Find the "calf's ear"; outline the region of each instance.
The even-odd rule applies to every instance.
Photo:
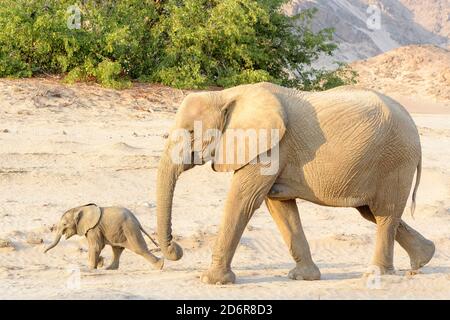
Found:
[[[98,224],[101,217],[101,210],[98,206],[94,205],[90,205],[81,207],[75,212],[74,217],[78,236],[85,236],[88,231],[93,228]]]

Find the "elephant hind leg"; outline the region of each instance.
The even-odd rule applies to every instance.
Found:
[[[433,242],[425,238],[418,232],[407,224],[401,219],[396,234],[395,239],[408,254],[410,258],[410,262],[412,270],[416,270],[428,263],[434,255],[435,249]],[[376,224],[376,220],[369,206],[362,206],[356,208],[364,218]]]
[[[153,265],[155,269],[159,270],[163,268],[164,263],[164,259],[161,259],[157,257],[150,252],[143,236],[139,229],[133,229],[133,231],[125,231],[125,235],[127,239],[126,242],[126,247],[130,250],[139,255],[143,257]]]
[[[430,261],[433,256],[435,252],[435,246],[433,242],[429,240],[424,237],[418,232],[408,225],[402,220],[397,230],[397,234],[399,235],[398,239],[396,238],[400,245],[407,251],[410,258],[410,262],[412,270],[416,270],[426,265]]]
[[[400,221],[399,217],[395,215],[388,215],[384,216],[378,215],[374,215],[377,224],[376,241],[375,252],[372,261],[372,265],[377,266],[380,270],[380,274],[391,274],[395,272],[393,261],[394,247],[394,242],[396,234],[396,231]]]
[[[113,246],[112,245],[113,256],[113,260],[110,265],[105,269],[110,270],[117,270],[119,267],[120,257],[124,249],[123,247]]]
[[[313,261],[311,255],[309,246],[305,235],[302,226],[296,202],[295,200],[288,200],[284,201],[266,198],[266,204],[281,233],[284,240],[288,247],[290,252],[296,263],[296,267],[289,272],[289,278],[296,280],[319,280],[321,275],[318,268]]]

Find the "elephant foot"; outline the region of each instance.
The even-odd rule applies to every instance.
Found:
[[[119,268],[119,264],[111,263],[113,264],[110,264],[107,268],[106,266],[106,270],[117,270]]]
[[[153,264],[153,266],[156,270],[160,270],[163,269],[164,263],[164,259],[162,258],[160,258],[157,262]]]
[[[374,276],[389,275],[396,275],[397,273],[394,267],[387,267],[379,265],[375,265],[375,264],[369,266],[367,271],[363,274],[363,278],[366,278]]]
[[[410,258],[410,262],[412,270],[416,270],[426,265],[432,258],[435,252],[435,246],[433,242],[425,239],[422,243],[420,247],[409,254]]]
[[[423,273],[420,270],[408,270],[405,272],[405,276],[410,276],[410,277]]]
[[[225,270],[217,268],[210,268],[210,269],[203,273],[201,277],[201,280],[203,283],[221,285],[226,284],[230,284],[235,283],[236,277],[234,273],[230,270]]]
[[[297,263],[296,267],[289,272],[288,276],[290,279],[297,280],[320,280],[321,274],[319,268],[312,262],[309,264],[303,264]]]

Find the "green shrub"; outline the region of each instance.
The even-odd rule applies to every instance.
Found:
[[[332,43],[332,29],[325,29],[315,33],[310,30],[315,10],[307,10],[294,17],[288,17],[282,13],[281,7],[288,0],[159,0],[83,0],[77,4],[81,12],[81,29],[68,28],[68,23],[73,17],[73,12],[67,9],[74,5],[74,0],[0,0],[0,77],[27,77],[37,74],[47,73],[66,74],[66,81],[95,81],[105,86],[116,88],[128,87],[133,79],[158,82],[168,85],[183,88],[201,88],[212,85],[227,87],[244,83],[269,81],[302,89],[317,89],[347,83],[347,79],[337,72],[332,75],[309,67],[321,54],[331,54],[337,46]]]
[[[103,86],[118,89],[122,89],[131,87],[131,81],[127,80],[122,77],[123,70],[121,65],[118,61],[114,62],[108,59],[106,59],[95,66],[91,60],[87,60],[83,66],[76,67],[69,72],[65,79],[66,82],[71,83],[79,81],[88,81],[94,79]]]
[[[357,84],[358,73],[354,70],[347,64],[339,62],[337,62],[337,68],[334,70],[313,70],[314,77],[303,82],[303,86],[304,90],[310,91],[311,90],[319,91],[326,90],[336,87],[344,85]]]
[[[72,14],[68,9],[74,4],[74,0],[0,0],[0,76],[29,76],[42,73],[68,73],[68,81],[83,81],[93,78],[105,86],[120,87],[128,86],[130,82],[125,80],[139,77],[144,71],[153,68],[155,40],[151,38],[149,23],[156,18],[156,10],[153,0],[85,1],[80,6],[82,21],[81,29],[72,29],[67,26]]]

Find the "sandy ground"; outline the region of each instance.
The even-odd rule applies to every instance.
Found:
[[[131,208],[149,232],[155,231],[155,184],[157,163],[164,144],[164,135],[173,120],[176,103],[182,99],[184,92],[168,92],[162,97],[163,88],[145,88],[120,92],[82,85],[67,87],[45,80],[0,80],[0,239],[0,298],[75,299],[223,299],[364,299],[417,298],[450,299],[450,114],[437,114],[425,106],[418,110],[419,101],[414,98],[414,118],[420,130],[424,153],[422,182],[419,189],[418,204],[414,221],[409,214],[409,206],[403,219],[436,243],[437,250],[434,259],[416,276],[407,276],[404,272],[409,266],[409,260],[405,252],[396,244],[395,263],[400,274],[382,277],[379,286],[369,288],[361,277],[369,262],[374,245],[375,226],[360,217],[355,209],[321,207],[299,200],[300,211],[313,256],[322,273],[322,280],[310,282],[288,280],[287,274],[294,264],[264,204],[257,212],[245,232],[233,261],[233,266],[238,278],[236,285],[212,286],[201,283],[198,276],[209,266],[211,250],[230,180],[230,174],[213,173],[208,164],[184,173],[178,183],[174,202],[173,223],[174,232],[184,249],[184,258],[177,262],[167,261],[163,271],[153,271],[145,259],[125,250],[119,271],[99,270],[92,272],[87,269],[87,245],[83,238],[64,239],[54,250],[44,255],[43,249],[52,239],[51,227],[66,209],[93,201],[102,206],[119,205]],[[112,259],[108,246],[102,253],[106,260]]]

